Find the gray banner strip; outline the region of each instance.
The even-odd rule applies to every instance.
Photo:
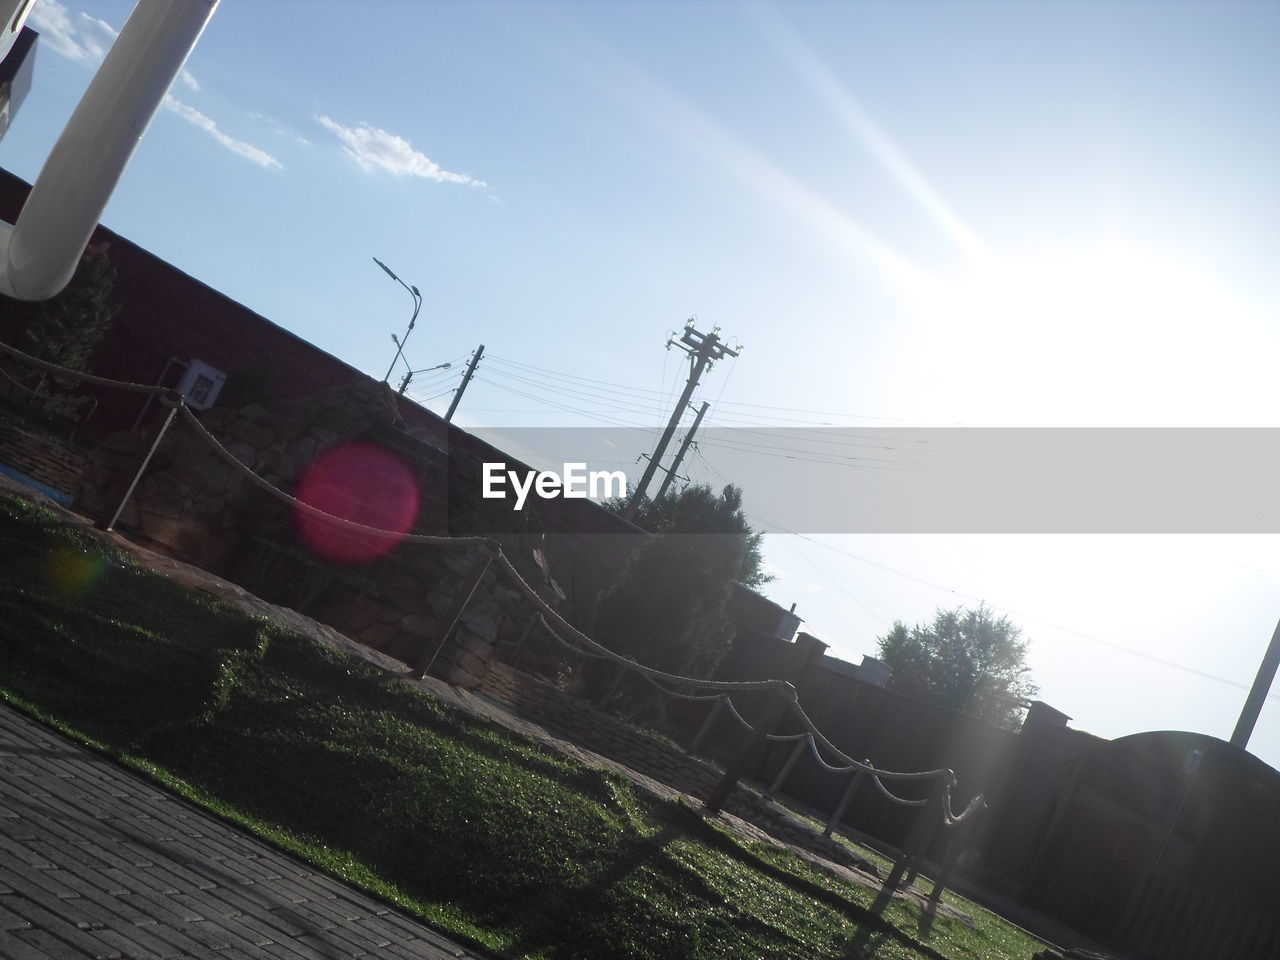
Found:
[[[827,429],[711,429],[697,437],[701,454],[719,475],[743,488],[752,521],[765,532],[844,533],[1280,533],[1280,428],[977,428]],[[641,471],[626,464],[653,443],[649,432],[624,429],[504,430],[504,448],[545,469],[548,462],[582,461],[591,469],[626,469],[632,483]]]

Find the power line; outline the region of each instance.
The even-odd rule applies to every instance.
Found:
[[[787,414],[808,414],[838,418],[891,423],[909,423],[924,424],[933,422],[917,418],[884,417],[844,412],[799,408],[717,399],[716,406],[719,418],[732,414],[732,410],[727,411],[723,408],[744,408],[750,410],[775,411]],[[674,390],[645,388],[625,385],[615,382],[580,376],[502,357],[493,357],[501,363],[522,368],[527,372],[563,380],[568,380],[607,388],[606,392],[640,394],[656,398],[664,405]],[[839,426],[839,424],[815,424],[811,418],[795,419],[784,417],[764,416],[763,419],[806,424],[810,426]],[[749,420],[745,415],[739,415],[736,419]],[[758,419],[749,422],[761,423]]]
[[[611,425],[646,430],[654,429],[652,424],[641,424],[617,419],[584,411],[579,407],[575,407],[553,401],[498,382],[482,376],[475,376],[476,380],[505,391],[545,405],[552,408]]]
[[[599,395],[572,388],[549,384],[504,370],[495,371],[491,366],[488,370],[489,376],[496,376],[575,400],[586,401],[626,412],[645,414],[657,413],[659,409],[656,403],[639,403],[628,400],[602,399]]]
[[[844,429],[839,429],[834,437],[827,435],[833,431],[822,428],[799,429],[793,428],[742,427],[732,428],[735,434],[760,435],[776,440],[781,437],[827,446],[854,447],[891,450],[900,449],[897,445],[923,447],[930,445],[928,440],[908,437],[876,437],[859,434],[847,434]]]
[[[916,473],[927,464],[863,457],[830,455],[826,456],[815,455],[805,456],[795,453],[790,453],[758,444],[736,444],[716,437],[701,439],[700,445],[754,455],[811,463],[890,473]]]
[[[420,391],[432,389],[439,384],[458,379],[462,376],[461,371],[441,371],[432,376],[414,380],[409,390],[410,396],[414,390]]]
[[[491,356],[491,359],[504,365],[516,367],[528,374],[535,374],[549,379],[570,381],[580,384],[587,384],[608,388],[609,391],[645,395],[659,402],[670,393],[663,390],[622,385],[618,383],[561,372],[498,356]]]
[[[789,413],[805,413],[823,416],[832,416],[850,419],[855,419],[903,423],[916,423],[921,424],[931,422],[915,418],[902,418],[874,416],[831,411],[814,410],[799,408],[793,408],[736,401],[723,401],[724,406],[760,409],[777,410]]]
[[[816,569],[852,601],[878,620],[891,624],[893,620],[884,611],[880,610],[867,598],[858,595],[846,581],[835,576],[806,549],[800,544],[798,535],[778,524],[755,503],[743,494],[743,502],[750,505],[753,514],[759,517],[772,527],[785,531],[784,535],[797,538],[790,545],[804,560]],[[700,460],[707,469],[727,485],[732,483],[699,452]]]
[[[425,404],[441,397],[447,396],[454,392],[452,387],[430,397],[416,401]]]
[[[794,531],[775,523],[752,503],[752,511],[776,529],[787,535],[884,571],[974,603],[983,603],[1025,622],[1032,623],[1182,672],[1239,689],[1250,690],[1250,685],[1099,637],[1052,622],[966,593],[878,562]],[[726,483],[730,482],[702,455],[701,460],[710,471]],[[1269,699],[1280,699],[1280,692],[1269,694]],[[751,502],[744,496],[744,502]]]
[[[716,412],[712,414],[713,419],[717,418],[720,411],[719,406],[725,390],[735,370],[739,355],[735,353],[730,364],[729,369],[722,382],[714,404]],[[738,348],[738,354],[742,348],[740,344]]]
[[[1244,690],[1249,690],[1249,684],[1237,681],[1108,640],[1031,615],[997,603],[993,603],[869,559],[815,539],[805,534],[792,534],[815,545],[885,571],[975,603],[983,603],[1026,622],[1032,623],[1085,640],[1176,670]],[[1270,695],[1274,699],[1280,699],[1280,693]]]
[[[673,328],[667,332],[668,340],[664,355],[661,380],[662,398],[660,405],[661,417],[669,416],[671,407],[677,388],[678,377],[674,375],[668,388],[667,383],[667,373],[671,354],[670,349],[671,341],[676,332]]]

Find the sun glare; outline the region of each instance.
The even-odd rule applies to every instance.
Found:
[[[1275,408],[1270,378],[1280,346],[1254,306],[1210,266],[1166,255],[1112,238],[1089,246],[1055,248],[1020,256],[991,256],[962,275],[941,280],[913,297],[910,308],[930,334],[920,342],[921,361],[932,373],[929,390],[939,409],[975,425],[1101,425],[1202,426],[1269,425]]]

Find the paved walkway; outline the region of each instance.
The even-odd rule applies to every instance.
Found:
[[[477,957],[410,918],[210,816],[0,704],[0,959],[9,960],[80,958],[328,958],[365,956],[435,960]]]

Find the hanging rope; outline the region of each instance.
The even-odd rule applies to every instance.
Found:
[[[36,358],[10,345],[0,342],[0,353],[4,353],[41,371],[82,382],[143,394],[160,395],[168,388],[111,379],[69,369],[53,363]]]
[[[881,794],[890,801],[905,806],[923,806],[928,800],[910,800],[894,795],[884,786],[882,779],[906,781],[943,780],[942,807],[944,825],[955,826],[986,807],[983,796],[975,796],[958,816],[951,809],[951,791],[957,780],[950,769],[913,772],[887,771],[845,755],[820,731],[800,706],[795,688],[783,680],[743,681],[718,681],[681,676],[650,668],[607,649],[569,623],[525,580],[495,540],[481,536],[461,537],[409,534],[380,529],[325,512],[277,488],[240,461],[203,425],[182,399],[169,388],[115,380],[69,369],[31,356],[0,341],[0,352],[39,370],[82,382],[161,398],[181,412],[183,418],[214,453],[253,485],[298,511],[353,532],[440,547],[476,547],[493,558],[497,567],[542,616],[547,631],[558,643],[577,654],[595,659],[612,661],[639,675],[666,696],[691,701],[721,700],[738,723],[751,732],[755,727],[740,714],[727,693],[772,690],[785,697],[805,730],[793,735],[769,735],[771,742],[794,742],[808,737],[811,755],[824,768],[833,772],[867,772]],[[827,762],[818,751],[818,744],[848,766],[838,767]],[[715,690],[717,694],[697,695],[670,689],[662,684],[694,690]],[[572,642],[559,635],[562,631]]]
[[[457,547],[477,546],[487,550],[500,551],[498,544],[489,538],[479,536],[467,537],[433,536],[398,532],[373,527],[327,513],[279,489],[238,460],[200,421],[184,402],[180,408],[184,420],[194,428],[198,436],[210,445],[214,453],[230,465],[247,480],[272,496],[298,510],[323,521],[356,532],[410,542],[436,546]]]
[[[803,725],[828,752],[853,768],[859,769],[878,777],[899,780],[912,781],[954,778],[954,774],[951,770],[943,768],[928,771],[912,772],[899,772],[880,769],[848,756],[827,739],[807,715],[796,700],[793,704],[793,709]]]

